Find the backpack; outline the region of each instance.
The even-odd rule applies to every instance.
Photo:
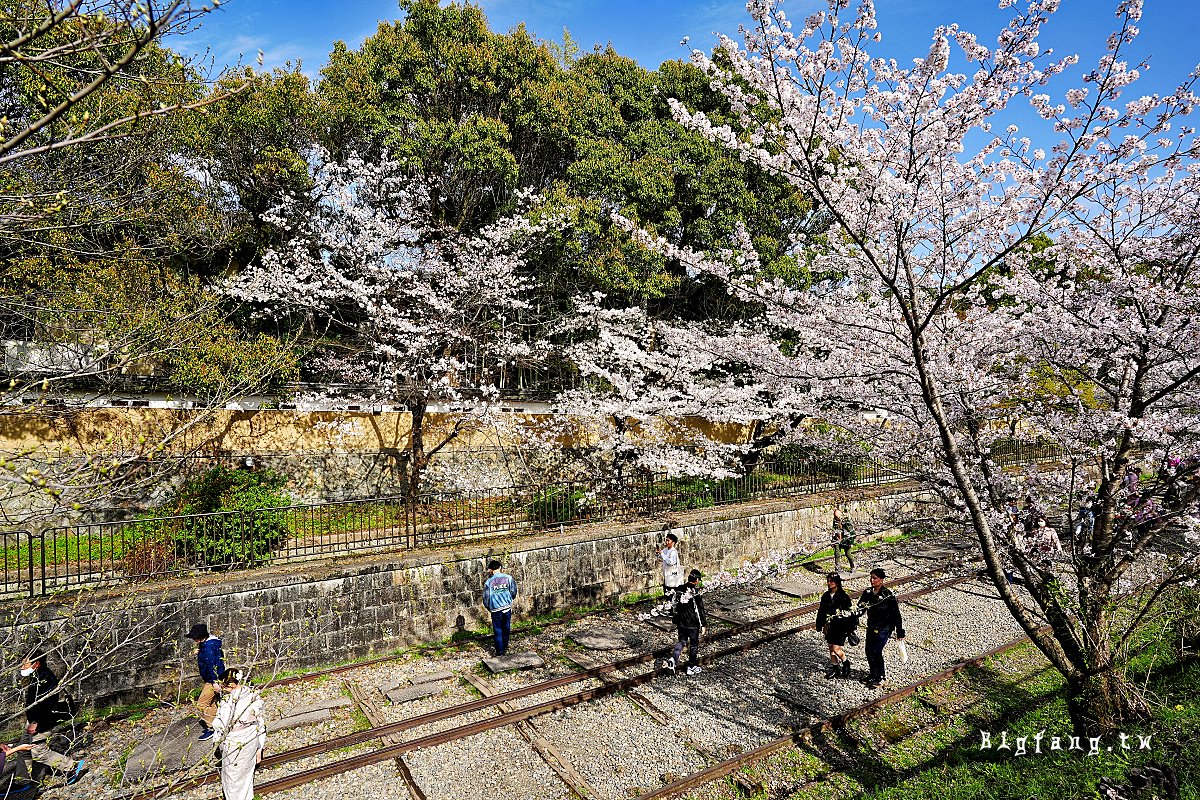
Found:
[[[38,797],[40,793],[40,786],[37,782],[18,777],[13,774],[0,780],[0,800],[31,800]]]

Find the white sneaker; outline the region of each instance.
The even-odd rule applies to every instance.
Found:
[[[676,669],[676,663],[673,657],[668,657],[663,661],[662,666],[663,670],[668,671],[675,675]]]
[[[702,673],[703,671],[700,666],[693,666],[686,669],[686,674],[690,676]]]

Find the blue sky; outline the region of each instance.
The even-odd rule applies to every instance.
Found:
[[[688,57],[679,41],[689,35],[691,46],[709,49],[717,31],[735,35],[739,24],[749,19],[742,0],[485,0],[481,4],[494,30],[505,31],[522,22],[539,38],[560,41],[565,26],[584,50],[611,42],[617,51],[653,68],[666,59]],[[315,77],[336,39],[355,47],[376,29],[379,20],[398,18],[400,11],[394,0],[227,0],[188,41],[195,48],[209,47],[217,67],[238,62],[253,64],[262,49],[267,68],[300,59],[307,74]],[[937,24],[956,21],[988,43],[1012,13],[998,10],[996,0],[877,0],[877,14],[884,39],[881,53],[905,61],[926,54],[931,32]],[[1167,92],[1200,61],[1200,3],[1195,0],[1148,0],[1136,50],[1139,56],[1151,55],[1152,69],[1138,93]],[[1114,28],[1116,0],[1062,0],[1062,7],[1042,38],[1059,52],[1079,52],[1088,65],[1102,49],[1105,37]],[[784,7],[794,19],[825,5],[821,0],[789,0]]]

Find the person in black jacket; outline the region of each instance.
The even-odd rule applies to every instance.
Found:
[[[701,574],[699,570],[692,569],[685,584],[675,588],[672,603],[672,616],[678,630],[678,641],[672,656],[664,661],[664,667],[673,672],[681,662],[682,653],[685,643],[689,649],[689,657],[686,675],[695,675],[701,673],[702,669],[698,663],[699,638],[706,632],[706,618],[703,600],[699,593]]]
[[[70,706],[60,695],[58,676],[47,666],[45,653],[35,651],[22,665],[20,675],[26,681],[23,698],[27,723],[25,732],[21,739],[21,745],[28,745],[28,750],[33,760],[60,772],[69,773],[68,784],[73,784],[86,773],[83,760],[76,761],[48,747],[48,737],[55,726],[72,718]]]
[[[869,688],[876,688],[885,680],[884,647],[893,632],[899,640],[905,637],[901,613],[895,595],[883,585],[886,575],[882,567],[871,570],[870,579],[871,587],[862,594],[858,603],[859,609],[858,614],[866,616],[867,630],[864,644],[869,671],[866,683]]]
[[[857,619],[852,612],[853,604],[849,596],[843,589],[841,575],[832,571],[827,577],[828,590],[821,596],[816,623],[817,630],[823,633],[829,648],[830,664],[826,672],[826,678],[850,676],[850,663],[845,654],[844,647],[848,636],[857,626]]]

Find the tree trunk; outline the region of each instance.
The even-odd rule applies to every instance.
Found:
[[[1074,734],[1083,737],[1101,736],[1117,730],[1127,723],[1147,718],[1149,710],[1144,698],[1137,688],[1117,671],[1111,669],[1085,677],[1081,682],[1069,682],[1067,704]]]
[[[411,526],[411,534],[415,543],[418,524],[418,512],[424,472],[427,465],[428,457],[425,451],[424,440],[424,425],[427,403],[424,398],[409,401],[408,408],[411,418],[408,469],[406,495],[407,517]]]

